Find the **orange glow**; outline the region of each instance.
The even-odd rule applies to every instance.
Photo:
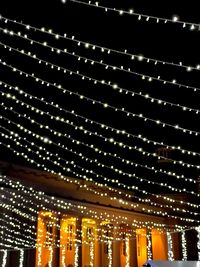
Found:
[[[167,260],[168,256],[167,255],[167,241],[166,234],[156,229],[152,229],[152,247],[153,259],[156,260]]]
[[[71,264],[73,267],[75,260],[75,252],[76,232],[76,219],[77,218],[64,216],[61,220],[60,235],[60,266],[67,266]]]
[[[147,259],[147,244],[146,233],[146,229],[137,229],[136,232],[136,237],[137,251],[137,255],[138,267],[142,267],[142,266]]]
[[[39,213],[37,228],[37,241],[36,248],[37,246],[36,253],[36,261],[35,266],[46,267],[49,262],[55,260],[53,259],[55,243],[56,239],[56,228],[55,224],[56,220],[56,216],[52,213],[43,211]]]

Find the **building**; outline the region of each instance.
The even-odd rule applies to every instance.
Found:
[[[198,260],[198,231],[190,229],[196,224],[191,221],[183,221],[176,218],[168,218],[165,214],[165,209],[135,202],[130,198],[126,191],[120,191],[121,200],[116,193],[105,186],[101,188],[88,181],[84,181],[73,178],[65,177],[65,181],[54,174],[50,174],[36,170],[22,167],[17,165],[0,162],[1,174],[1,189],[4,193],[1,199],[1,226],[3,230],[1,238],[1,251],[0,260],[4,263],[3,267],[14,266],[45,267],[49,266],[70,267],[80,266],[85,267],[141,267],[147,259],[160,260]],[[6,218],[13,221],[14,225],[6,222]],[[16,235],[17,225],[21,225],[18,230],[18,235]],[[4,248],[8,245],[8,253]],[[191,230],[184,231],[186,227]],[[194,242],[192,248],[190,242]]]

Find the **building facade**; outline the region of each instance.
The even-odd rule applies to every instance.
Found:
[[[0,250],[0,260],[5,262],[4,267],[15,266],[24,267],[26,266],[33,267],[141,267],[148,259],[159,260],[197,260],[198,256],[199,232],[194,229],[192,230],[192,224],[187,223],[187,226],[191,231],[185,231],[186,223],[181,221],[163,216],[155,215],[157,211],[161,212],[160,208],[153,207],[154,213],[149,211],[149,206],[144,204],[139,204],[125,198],[120,202],[112,192],[110,194],[106,187],[101,189],[97,188],[92,184],[74,179],[74,183],[68,181],[64,181],[53,175],[31,169],[25,168],[15,165],[11,166],[5,163],[1,163],[2,176],[10,180],[9,184],[13,183],[16,187],[10,188],[6,187],[5,192],[7,192],[8,199],[4,201],[4,206],[1,206],[1,214],[4,214],[4,224],[2,218],[1,225],[2,227],[6,226],[2,240],[4,240],[8,234],[7,230],[15,232],[13,224],[8,227],[5,220],[5,214],[9,214],[10,218],[24,226],[20,228],[21,239],[27,239],[27,246],[24,250],[19,248],[20,246],[13,248],[5,255],[5,249]],[[15,208],[20,206],[20,203],[15,202],[12,209],[8,211],[6,205],[10,200],[10,194],[16,196],[20,193],[21,201],[25,203],[29,201],[32,206],[24,204],[23,209],[27,209],[31,210],[30,215],[22,220],[19,214],[16,215]],[[23,184],[24,188],[20,192],[16,185]],[[19,238],[13,237],[14,245]],[[27,232],[33,234],[28,239]],[[30,191],[32,195],[28,194],[26,190]],[[88,188],[93,189],[88,192]],[[23,259],[23,264],[19,264]],[[31,238],[32,243],[29,242]]]

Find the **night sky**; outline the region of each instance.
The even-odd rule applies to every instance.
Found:
[[[196,180],[199,174],[199,145],[200,135],[195,135],[195,132],[200,132],[198,108],[200,110],[200,71],[196,68],[200,61],[199,55],[200,39],[200,32],[197,27],[192,31],[189,26],[171,22],[159,23],[152,19],[147,22],[144,18],[138,21],[138,16],[124,15],[68,1],[64,4],[60,1],[4,1],[0,0],[0,12],[3,18],[0,22],[0,46],[1,62],[6,62],[7,66],[1,64],[0,71],[1,82],[0,91],[1,101],[0,112],[1,120],[0,124],[1,160],[35,168],[52,170],[72,177],[89,178],[97,182],[126,190],[136,185],[139,190],[133,190],[134,194],[145,197],[141,190],[158,194],[164,192],[173,193],[169,186],[179,189],[186,189],[188,198],[197,203],[200,199],[191,195],[190,191],[197,190],[197,185],[187,179]],[[188,5],[174,5],[167,1],[160,1],[160,4],[147,4],[148,1],[115,1],[100,1],[103,6],[126,10],[133,9],[136,13],[171,19],[175,15],[179,16],[180,20],[193,23],[199,23],[198,7],[190,1]],[[173,148],[169,154],[171,161],[160,163],[155,155],[157,149],[166,146]],[[5,22],[5,17],[38,28],[52,29],[54,35],[31,29],[9,21]],[[185,66],[195,67],[191,70],[180,66],[180,62]],[[57,38],[56,34],[65,35],[67,38]],[[181,148],[191,152],[181,153]],[[11,36],[4,30],[13,31]],[[183,127],[186,132],[174,127]],[[166,101],[173,104],[162,105]],[[174,64],[162,64],[167,61]],[[118,54],[114,50],[124,52]],[[168,184],[164,188],[161,183]],[[162,127],[163,123],[170,125]],[[191,153],[197,152],[196,157]],[[154,98],[153,103],[149,97]],[[22,156],[27,155],[28,160]],[[188,107],[184,111],[182,107]],[[42,164],[38,168],[37,163]],[[21,38],[26,34],[26,38]]]

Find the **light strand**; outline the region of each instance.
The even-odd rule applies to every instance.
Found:
[[[197,228],[196,226],[197,238],[197,245],[198,257],[198,261],[200,261],[200,226],[198,226]]]
[[[187,244],[185,232],[184,230],[182,233],[181,231],[181,239],[182,253],[182,261],[187,261]]]
[[[147,80],[150,81],[156,80],[163,83],[164,84],[176,85],[180,87],[189,88],[191,87],[190,86],[182,84],[172,82],[164,80],[160,78],[159,79],[157,78],[136,72],[129,69],[126,69],[122,66],[120,67],[113,65],[108,64],[103,62],[103,60],[98,61],[96,60],[91,59],[79,55],[74,52],[70,52],[65,49],[64,50],[53,47],[49,45],[45,42],[42,43],[38,41],[29,38],[26,34],[24,36],[20,33],[17,34],[12,31],[5,29],[4,29],[0,27],[0,29],[3,33],[8,34],[11,36],[16,36],[24,39],[25,40],[30,41],[30,44],[37,44],[43,46],[50,49],[52,53],[53,52],[60,55],[62,53],[70,55],[76,58],[77,58],[78,61],[82,60],[85,64],[90,63],[93,67],[94,63],[97,64],[104,66],[104,67],[107,71],[109,68],[113,70],[117,70],[135,75],[141,77],[143,81],[144,80],[149,79]],[[130,95],[131,97],[135,97],[136,96],[141,97],[146,100],[156,104],[161,105],[175,107],[182,110],[183,111],[187,111],[192,112],[197,115],[200,111],[199,109],[197,109],[185,106],[171,102],[161,99],[152,97],[148,94],[144,94],[144,93],[126,89],[118,86],[118,85],[114,83],[112,84],[104,82],[104,84],[111,87],[112,89],[121,94]],[[23,49],[15,48],[5,44],[5,43],[0,42],[0,45],[4,47],[5,48],[9,48],[9,51],[14,51],[19,53],[23,55],[27,55],[27,54]],[[41,61],[42,62],[46,64],[45,60],[40,59]],[[65,68],[60,67],[60,71],[64,69]],[[190,88],[195,89],[194,86]],[[27,53],[31,56],[30,52]],[[200,91],[200,88],[195,88],[198,90],[199,89]],[[101,81],[96,80],[100,83]]]
[[[98,166],[100,166],[104,168],[108,168],[113,170],[118,173],[124,176],[128,176],[129,178],[133,177],[141,181],[141,182],[144,181],[149,183],[149,180],[144,178],[138,177],[134,174],[127,173],[119,169],[115,169],[108,166],[90,158],[84,156],[78,152],[74,151],[76,150],[69,149],[65,146],[60,144],[60,143],[57,144],[53,142],[50,142],[53,144],[59,147],[77,155],[83,159],[92,163],[98,164]],[[104,151],[99,150],[99,148],[94,147],[87,144],[76,139],[72,138],[66,134],[63,136],[69,139],[74,143],[74,142],[79,145],[81,144],[87,147],[94,149],[95,152],[102,152],[105,156],[105,153],[113,157],[117,157],[116,156],[111,154]],[[162,187],[166,187],[173,191],[177,191],[187,193],[189,193],[195,195],[199,195],[193,191],[188,191],[185,189],[177,189],[167,184],[162,183]],[[58,133],[53,130],[48,126],[43,125],[43,127],[44,127],[52,132],[58,136],[58,137],[62,135],[61,133]],[[32,134],[32,135],[36,136],[36,135],[32,133],[27,129],[22,126],[20,126],[16,124],[16,126],[20,129]],[[153,169],[137,163],[135,163],[131,165],[138,166],[146,168],[147,168],[151,170]],[[13,107],[11,107],[11,111],[19,116],[19,114],[15,111],[13,111]],[[160,183],[150,181],[150,183],[160,185]],[[30,117],[25,116],[25,118],[26,118],[31,121]],[[159,171],[153,168],[156,174]],[[192,178],[186,178],[187,180],[189,179],[190,182],[194,180],[190,179]],[[36,123],[41,128],[40,124],[35,121],[34,123]],[[171,176],[176,176],[174,177],[179,178],[179,175],[178,177],[174,174]],[[5,109],[6,107],[7,106],[3,105]],[[38,109],[37,112],[38,114],[38,111],[42,111]],[[9,123],[14,123],[10,121],[9,121]],[[182,178],[185,179],[184,175]],[[24,105],[28,105],[24,103],[23,101]],[[170,175],[172,174],[170,172],[169,175]],[[32,110],[34,109],[32,106]],[[182,203],[182,202],[183,201],[179,202]]]
[[[200,27],[200,24],[198,23],[187,22],[179,20],[175,17],[171,19],[154,16],[148,15],[143,14],[134,12],[133,9],[130,9],[129,11],[121,9],[114,8],[106,6],[100,5],[99,2],[91,3],[93,2],[89,0],[88,2],[77,0],[62,0],[63,3],[67,3],[65,2],[68,1],[79,4],[84,5],[91,7],[95,7],[95,8],[103,10],[107,13],[109,11],[115,12],[116,13],[121,16],[121,15],[125,14],[128,15],[135,16],[139,19],[137,20],[140,21],[142,20],[148,22],[149,20],[153,21],[157,23],[161,23],[161,21],[164,24],[171,22],[170,23],[178,24],[182,26],[182,28],[189,28],[189,30],[196,30],[198,31]]]
[[[117,108],[113,106],[106,103],[103,103],[100,101],[95,100],[70,91],[71,96],[72,95],[76,95],[80,97],[80,99],[90,101],[88,102],[92,102],[92,104],[98,104],[104,107],[105,108],[109,108],[117,112],[123,113],[124,114],[125,113],[127,117],[133,117],[131,118],[137,117],[138,119],[142,119],[144,122],[149,121],[154,123],[163,127],[167,127],[166,126],[174,129],[179,130],[184,133],[189,133],[187,134],[198,136],[199,134],[199,132],[189,130],[189,129],[182,128],[178,125],[173,125],[164,123],[159,120],[156,120],[143,116],[143,114],[137,114],[130,112],[127,111],[123,108]],[[42,79],[37,77],[33,74],[34,75],[31,75],[12,66],[7,64],[5,61],[3,63],[1,59],[0,61],[0,65],[1,64],[12,69],[15,72],[19,72],[21,76],[22,75],[25,75],[26,77],[30,77],[34,78],[37,82],[41,82],[42,85],[50,86],[50,85],[61,90],[64,94],[68,91],[67,89],[63,89],[61,85],[54,84],[43,80]]]
[[[20,249],[20,256],[19,263],[19,267],[23,267],[24,265],[24,250],[22,249]]]
[[[149,117],[144,116],[142,113],[138,114],[139,113],[134,113],[125,109],[124,107],[120,108],[114,106],[110,104],[101,102],[85,96],[86,95],[82,95],[70,91],[71,94],[75,95],[79,95],[82,99],[86,99],[94,104],[98,103],[99,104],[105,108],[108,108],[114,110],[115,112],[119,112],[126,115],[128,117],[135,118],[135,117],[146,122],[154,123],[155,124],[163,127],[167,127],[183,132],[181,133],[186,133],[190,135],[199,136],[200,132],[179,126],[178,124],[172,124],[164,122],[158,119],[153,119]],[[67,72],[71,75],[76,75],[80,77],[84,80],[92,81],[95,84],[102,84],[113,88],[114,86],[113,84],[109,82],[105,82],[104,80],[98,80],[89,76],[80,73],[79,69],[77,71],[61,67],[55,64],[53,64],[42,59],[37,57],[36,55],[32,55],[31,53],[28,54],[24,52],[24,56],[25,55],[37,61],[38,64],[44,63],[46,67],[47,66],[51,68],[49,69],[54,69],[54,68],[58,71],[63,71],[64,73],[68,73]],[[26,75],[31,76],[27,73],[18,69],[18,68],[12,66],[1,59],[0,58],[0,63],[5,66],[13,69],[14,72],[20,72],[21,75],[25,75],[27,77]],[[57,87],[55,84],[45,81],[40,78],[35,76],[34,72],[31,77],[33,78],[34,77],[37,81],[38,82],[42,81],[52,86]],[[70,90],[68,90],[64,89],[65,93]],[[62,86],[60,85],[59,85],[61,90]]]
[[[148,209],[148,214],[150,212],[150,209]],[[144,207],[142,210],[145,211]],[[186,219],[179,217],[184,220]],[[156,212],[154,211],[153,211],[154,214]],[[164,214],[167,215],[167,213]],[[178,217],[176,216],[175,216],[176,218]],[[151,211],[152,213],[152,209]],[[174,217],[173,215],[172,217]],[[29,150],[30,150],[30,149],[29,148]],[[164,198],[165,200],[165,197]],[[139,200],[140,200],[140,199],[139,198]],[[172,206],[172,208],[173,208],[173,207]],[[195,214],[195,213],[194,212],[194,214]]]
[[[129,139],[130,137],[138,139],[146,143],[155,145],[159,145],[164,146],[173,150],[177,150],[181,152],[182,154],[186,154],[192,156],[200,156],[200,153],[184,149],[183,150],[180,146],[176,146],[167,144],[153,140],[146,138],[148,137],[143,137],[141,134],[135,135],[124,130],[121,130],[98,122],[85,117],[79,114],[75,113],[75,111],[74,110],[70,111],[60,107],[59,104],[53,103],[55,102],[50,102],[50,103],[44,100],[44,98],[39,99],[39,98],[28,93],[24,91],[20,88],[16,86],[12,86],[9,84],[2,81],[0,81],[0,85],[2,85],[6,88],[12,90],[12,89],[16,91],[26,97],[26,98],[29,97],[29,99],[33,99],[33,98],[45,104],[55,108],[57,109],[73,116],[81,119],[86,123],[94,124],[98,126],[102,129],[109,130],[114,133],[124,135]],[[160,156],[160,158],[165,159],[167,158]]]
[[[50,119],[64,123],[69,125],[78,130],[82,131],[84,134],[97,136],[104,140],[105,142],[109,142],[115,145],[118,145],[123,148],[133,149],[139,152],[148,156],[153,156],[153,157],[157,156],[159,158],[163,158],[162,156],[154,155],[156,154],[145,151],[140,147],[134,146],[135,147],[125,145],[121,142],[117,142],[112,138],[109,139],[106,137],[96,132],[95,133],[85,129],[83,126],[78,126],[66,119],[58,116],[54,116],[49,113],[37,108],[37,109],[33,106],[22,101],[16,98],[16,96],[12,96],[11,94],[1,93],[2,95],[13,100],[17,103],[20,103],[20,105],[25,107],[37,113],[40,113],[41,115],[45,114],[50,117]],[[160,169],[159,170],[154,168],[155,167],[149,167],[148,165],[144,165],[127,160],[116,155],[114,155],[114,157],[119,159],[124,163],[128,165],[133,165],[136,167],[140,166],[141,167],[146,168],[156,173],[158,172],[175,177],[178,179],[183,179],[186,181],[190,182],[197,183],[197,181],[191,178],[186,177],[183,175],[179,175],[174,172],[172,172]],[[26,93],[22,90],[15,87],[9,85],[0,81],[0,84],[3,84],[5,88],[9,87],[9,91],[13,89],[19,91],[19,93],[24,95],[26,98],[29,96],[31,101],[34,98],[41,102],[47,104],[45,105],[49,105],[49,103],[45,101],[38,99],[38,98]],[[74,141],[76,141],[88,147],[89,147],[100,154],[107,155],[113,157],[113,153],[103,151],[97,147],[89,145],[83,142],[76,140]],[[43,127],[50,130],[54,135],[67,137],[67,138],[71,139],[67,134],[63,134],[54,130],[54,131],[47,126],[44,125]],[[180,164],[183,166],[191,167],[195,165],[190,166],[190,164],[182,161],[178,161],[167,158],[170,160],[175,164],[176,163]],[[113,140],[112,143],[111,139]],[[56,108],[58,108],[57,105]],[[196,167],[199,168],[199,166]]]
[[[151,235],[149,231],[147,230],[148,231],[146,235],[147,239],[147,254],[148,260],[151,260],[152,258],[152,246]]]
[[[15,182],[9,178],[5,176],[1,176],[1,181],[8,182],[9,182],[9,184],[12,188],[16,188],[19,192],[19,190],[26,194],[27,190],[31,190],[31,192],[34,192],[33,196],[37,199],[41,201],[45,201],[46,202],[49,198],[51,202],[52,200],[53,202],[54,206],[58,200],[58,205],[55,207],[62,207],[64,211],[65,210],[70,208],[71,211],[74,206],[77,210],[77,204],[75,204],[73,205],[72,202],[65,201],[65,202],[54,197],[50,197],[48,196],[43,192],[34,190],[31,186],[31,188],[26,187],[19,182],[20,181]],[[160,227],[165,228],[166,225],[162,224],[154,223],[155,222],[145,220],[145,223],[138,221],[134,219],[133,221],[137,223],[136,224],[132,223],[132,226],[135,227],[150,227],[156,228]],[[120,220],[122,224],[126,222],[122,221],[122,217],[120,216],[114,216],[113,214],[113,221]],[[79,209],[83,209],[84,211],[85,214],[86,212],[86,207],[84,206],[78,206]],[[178,231],[182,231],[183,230],[183,226],[177,226],[179,225],[176,226],[181,228],[179,229],[178,227],[177,229]],[[95,210],[95,214],[94,218],[98,218],[96,211]],[[101,220],[105,220],[107,218],[105,217],[101,217],[100,218]],[[111,218],[110,214],[107,219],[111,219]],[[106,212],[105,211],[102,215],[104,214],[104,216],[106,215]],[[190,229],[191,228],[187,229],[190,230]],[[62,206],[63,204],[63,208]]]
[[[173,243],[171,235],[171,233],[167,231],[167,235],[168,249],[168,259],[169,261],[173,261],[174,259],[173,247]]]
[[[155,196],[157,198],[161,198],[166,201],[173,202],[177,202],[180,204],[186,205],[199,208],[197,204],[189,203],[191,202],[179,201],[160,195],[156,195],[151,193],[151,195]],[[166,208],[170,208],[173,210],[177,210],[177,211],[185,213],[186,211],[185,209],[175,208],[174,206],[164,205],[154,203],[155,206],[165,207]],[[118,184],[123,186],[125,188],[126,186],[129,191],[131,188],[137,191],[147,194],[149,194],[150,193],[144,190],[140,190],[138,187],[134,187],[136,186],[129,187],[124,184],[118,182]],[[137,179],[142,182],[142,181],[146,181],[145,178],[141,178],[134,175],[133,177]],[[113,181],[101,175],[97,175],[100,176],[106,181]],[[145,199],[145,202],[143,199],[142,201],[146,203],[151,203],[151,200],[149,199]],[[130,198],[136,196],[126,193],[126,196]],[[192,212],[190,211],[189,213],[194,215],[198,215],[198,213],[196,212]],[[11,132],[11,134],[13,137],[17,135],[13,132]],[[61,158],[56,158],[59,160],[61,160]],[[1,128],[3,128],[6,130],[5,128],[1,126]],[[159,185],[161,185],[158,183],[154,183]],[[139,198],[137,199],[141,201],[141,199]],[[12,122],[10,121],[10,123],[14,123]],[[147,182],[149,183],[148,179]],[[29,132],[29,130],[26,131]],[[27,138],[23,139],[26,140],[26,139]],[[106,165],[103,166],[106,167]],[[95,173],[93,172],[92,172],[93,174]],[[59,166],[61,166],[60,164]]]
[[[53,36],[57,39],[63,39],[77,43],[79,47],[81,43],[86,49],[91,48],[92,50],[99,49],[99,51],[103,53],[107,52],[107,54],[114,53],[123,55],[127,56],[132,60],[134,60],[134,58],[138,59],[140,61],[147,60],[144,62],[149,63],[153,62],[155,66],[159,63],[163,65],[167,65],[186,69],[187,71],[191,70],[195,70],[199,71],[200,69],[200,65],[195,66],[197,67],[187,65],[181,62],[180,63],[176,63],[167,61],[164,61],[157,59],[134,54],[127,51],[126,49],[123,51],[118,50],[114,49],[88,42],[80,40],[75,38],[75,36],[69,37],[68,37],[66,33],[64,34],[54,33],[52,29],[45,29],[45,27],[39,28],[24,23],[19,21],[14,20],[1,16],[1,20],[5,23],[11,22],[11,23],[19,25],[25,27],[26,30],[33,30],[36,32],[40,32]]]
[[[7,263],[7,258],[8,254],[7,250],[3,250],[3,256],[2,263],[2,267],[6,267]]]
[[[151,194],[151,195],[156,197],[157,198],[161,198],[166,201],[173,203],[178,202],[179,204],[186,205],[192,207],[198,208],[200,206],[199,205],[192,203],[183,201],[175,200],[169,197],[167,197],[157,194],[150,193],[146,190],[142,190],[135,186],[127,186],[124,184],[117,181],[116,182],[103,176],[104,175],[99,175],[94,172],[92,172],[88,170],[85,171],[92,173],[90,174],[95,174],[102,178],[107,182],[110,182],[115,183],[129,190],[132,189],[147,195],[147,194]],[[138,200],[143,202],[145,203],[149,203],[154,204],[154,206],[158,206],[167,208],[171,208],[172,210],[176,210],[176,211],[185,213],[188,212],[196,216],[199,214],[197,212],[187,211],[185,209],[175,208],[174,206],[170,205],[162,205],[158,203],[151,203],[152,202],[151,200],[146,198],[147,199],[143,200],[127,192],[125,196],[129,198],[133,197],[138,198]],[[134,174],[135,175],[131,175],[131,177],[135,178],[141,182],[146,181],[144,182],[150,183],[149,181],[144,178],[139,177]],[[16,135],[12,130],[11,134],[12,138],[17,137],[17,133]],[[164,184],[160,184],[155,182],[151,182],[153,185],[156,184],[162,186],[168,186]],[[32,145],[34,145],[35,144],[31,143],[24,138],[24,140]],[[57,160],[60,161],[63,159],[57,156]],[[47,153],[47,154],[52,156],[54,155],[48,152]],[[0,126],[2,128],[7,131],[7,129],[2,126]],[[105,163],[103,167],[107,167],[109,168]],[[175,188],[171,187],[170,188],[170,189],[175,190]],[[182,192],[187,192],[186,189]],[[41,152],[41,147],[38,147],[40,150]],[[124,194],[123,193],[119,191],[120,194]],[[10,121],[8,122],[12,123],[14,122]],[[73,153],[75,152],[73,151],[69,151]],[[60,168],[62,165],[59,164]],[[88,158],[87,158],[89,160],[92,160]],[[85,156],[84,159],[86,159],[86,158]],[[62,160],[66,161],[65,159]],[[130,175],[128,177],[130,178]],[[190,192],[188,192],[188,193],[192,193]],[[1,134],[3,137],[2,133]],[[19,140],[21,139],[20,137]]]

